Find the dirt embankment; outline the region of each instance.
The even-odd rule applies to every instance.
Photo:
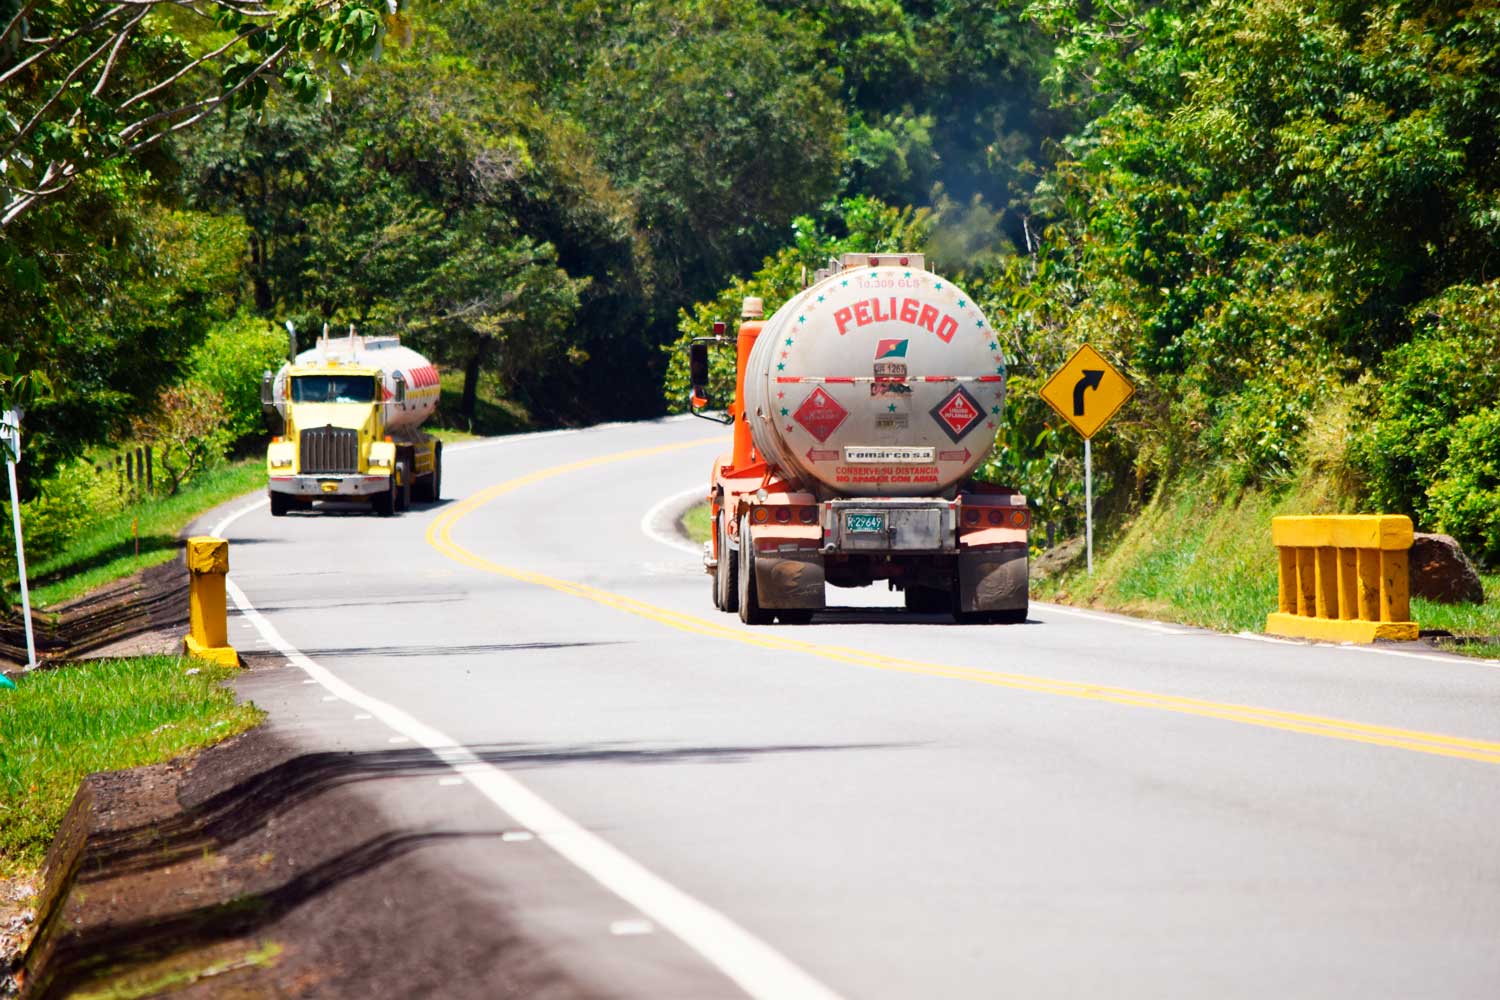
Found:
[[[43,664],[104,655],[134,655],[173,649],[188,627],[188,575],[182,561],[176,560],[146,569],[50,611],[33,613],[38,658]],[[26,642],[21,615],[17,612],[0,616],[0,670],[19,670],[26,663]]]

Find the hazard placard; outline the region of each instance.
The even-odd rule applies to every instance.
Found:
[[[1090,439],[1110,421],[1120,408],[1134,393],[1134,386],[1097,351],[1085,343],[1073,356],[1042,388],[1040,396],[1085,439]]]

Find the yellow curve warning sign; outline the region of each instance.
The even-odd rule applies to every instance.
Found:
[[[1072,357],[1042,388],[1041,396],[1051,406],[1085,439],[1090,439],[1109,422],[1120,408],[1135,392],[1133,384],[1116,370],[1105,358],[1086,343]]]

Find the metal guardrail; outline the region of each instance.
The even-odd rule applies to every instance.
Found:
[[[1413,539],[1412,521],[1404,515],[1279,516],[1273,519],[1272,539],[1279,551],[1279,610],[1268,615],[1266,633],[1336,642],[1368,643],[1377,640],[1416,640],[1419,624],[1410,620],[1408,555]]]

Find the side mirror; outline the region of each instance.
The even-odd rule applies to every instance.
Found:
[[[690,381],[694,398],[707,400],[707,388],[709,380],[709,367],[708,344],[704,342],[695,342],[690,345]]]
[[[263,416],[270,432],[274,436],[282,436],[285,432],[285,422],[281,412],[276,405],[274,395],[274,375],[267,370],[262,377],[260,385],[260,399]]]

